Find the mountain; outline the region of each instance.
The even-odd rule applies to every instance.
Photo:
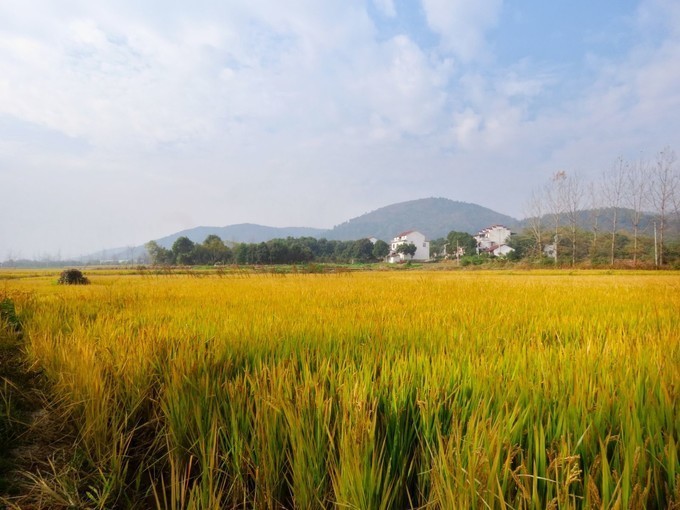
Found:
[[[426,198],[389,205],[347,221],[329,230],[305,227],[272,227],[247,223],[219,227],[201,226],[177,232],[155,240],[160,245],[169,249],[178,237],[185,236],[197,243],[203,242],[207,236],[213,234],[218,236],[228,244],[237,242],[254,243],[264,242],[275,238],[298,237],[311,237],[338,240],[354,240],[369,237],[374,237],[388,241],[401,232],[407,230],[419,230],[429,239],[444,237],[452,230],[474,233],[485,227],[495,224],[503,224],[511,228],[519,226],[520,222],[513,218],[475,204],[455,201],[444,198]],[[145,254],[147,250],[142,246],[109,249],[82,257],[82,261],[103,260],[112,261],[136,259]]]
[[[429,239],[444,237],[452,230],[467,232],[473,234],[486,227],[496,224],[502,224],[511,228],[519,226],[519,221],[511,217],[476,204],[456,201],[444,198],[426,198],[389,205],[355,218],[336,226],[324,234],[327,239],[347,240],[374,237],[388,241],[401,232],[407,230],[418,230]]]
[[[155,240],[160,246],[170,249],[177,238],[184,236],[196,243],[201,243],[211,234],[217,235],[228,245],[240,242],[257,243],[276,238],[297,237],[321,237],[327,230],[308,227],[272,227],[246,223],[221,227],[201,226],[180,231]],[[135,260],[146,255],[146,248],[142,245],[108,249],[80,257],[80,261],[106,261]]]
[[[169,249],[178,237],[185,236],[195,242],[202,243],[208,235],[216,235],[226,242],[237,242],[254,243],[265,242],[275,238],[298,237],[321,237],[327,230],[308,227],[272,227],[248,223],[237,224],[221,227],[215,227],[201,226],[181,231],[156,240],[157,244]]]
[[[578,228],[585,231],[592,231],[596,228],[601,233],[611,232],[614,217],[616,213],[616,227],[618,232],[633,233],[632,219],[634,210],[626,208],[597,208],[577,211],[575,217]],[[651,212],[642,212],[639,219],[638,234],[648,236],[653,235],[654,224],[658,219],[658,215]],[[667,235],[674,236],[680,233],[680,222],[677,216],[669,215],[666,226]],[[546,214],[540,217],[542,228],[547,231],[554,227],[556,217],[552,214]],[[563,213],[558,216],[558,224],[563,227],[571,224],[567,213]],[[536,222],[536,218],[527,218],[521,221],[521,228],[528,228]]]

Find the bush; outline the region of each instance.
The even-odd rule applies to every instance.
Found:
[[[90,283],[87,277],[84,276],[80,270],[74,269],[68,269],[61,272],[60,276],[57,284],[70,285],[85,285]]]
[[[21,330],[21,324],[16,314],[15,307],[13,302],[10,298],[6,298],[0,301],[0,327],[6,326],[13,331],[18,332]]]

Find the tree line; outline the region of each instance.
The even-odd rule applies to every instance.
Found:
[[[588,182],[579,178],[578,174],[561,171],[555,173],[548,182],[532,193],[525,212],[528,219],[524,231],[512,241],[523,257],[536,259],[544,256],[546,246],[550,247],[550,256],[556,263],[573,265],[588,258],[592,262],[613,264],[624,257],[635,265],[642,260],[660,266],[670,262],[669,257],[675,257],[677,248],[668,236],[677,235],[680,224],[680,173],[675,152],[667,147],[650,159],[625,160],[619,156],[596,180]]]
[[[507,258],[573,266],[586,262],[596,265],[612,265],[625,260],[635,266],[639,264],[661,266],[680,263],[680,173],[675,152],[666,147],[652,158],[632,160],[618,158],[594,181],[584,181],[574,172],[558,171],[541,187],[533,191],[525,209],[524,227],[507,243],[516,250]],[[311,262],[370,262],[382,260],[390,253],[390,246],[380,239],[374,244],[368,239],[340,241],[308,237],[277,239],[259,243],[238,243],[228,247],[217,235],[210,235],[201,243],[195,243],[186,237],[179,237],[169,250],[152,241],[146,244],[151,263],[165,265],[264,264],[297,264]],[[447,237],[431,241],[431,258],[442,256],[467,257],[476,256],[476,242],[469,233],[451,231]],[[416,246],[403,245],[396,251],[412,256]]]
[[[195,243],[185,236],[179,237],[168,250],[153,240],[145,245],[152,265],[204,265],[227,264],[300,264],[312,262],[330,262],[335,263],[358,262],[372,262],[383,259],[389,252],[389,246],[385,241],[379,240],[374,243],[367,239],[344,241],[321,239],[310,237],[275,239],[266,242],[254,243],[237,243],[230,247],[218,235],[210,235],[201,243]]]

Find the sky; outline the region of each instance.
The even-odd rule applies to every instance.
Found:
[[[150,1],[123,0],[5,0],[0,3],[0,258],[70,257],[109,248],[135,245],[198,225],[222,226],[246,222],[275,226],[329,227],[391,203],[431,196],[476,203],[521,219],[530,194],[559,169],[589,180],[610,167],[617,157],[634,158],[668,147],[680,150],[680,3],[676,0],[475,0],[290,0]]]

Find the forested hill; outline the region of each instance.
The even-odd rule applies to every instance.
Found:
[[[429,240],[447,236],[450,231],[455,230],[473,234],[485,227],[495,224],[503,224],[511,228],[519,226],[519,221],[511,217],[476,204],[455,201],[444,198],[426,198],[389,205],[349,220],[328,230],[305,227],[289,227],[279,228],[247,223],[220,227],[198,227],[175,233],[157,240],[158,245],[169,248],[178,237],[185,236],[195,242],[202,242],[208,235],[215,234],[226,242],[243,242],[250,243],[265,242],[274,238],[305,237],[326,238],[330,240],[353,240],[372,237],[389,241],[397,234],[406,230],[420,230]]]
[[[652,235],[654,222],[658,221],[658,216],[650,212],[641,212],[636,220],[636,216],[633,210],[626,208],[598,208],[596,209],[586,209],[577,211],[574,217],[577,227],[581,230],[589,232],[610,232],[615,228],[617,232],[633,233],[635,220],[639,234],[646,235]],[[541,230],[548,231],[554,227],[556,223],[562,227],[569,226],[572,221],[567,213],[563,213],[556,216],[552,214],[545,214],[540,219]],[[676,214],[667,217],[665,227],[667,235],[675,236],[680,234],[680,222]],[[529,228],[537,223],[536,218],[527,218],[521,221],[521,228]]]
[[[446,237],[451,230],[467,232],[473,234],[481,229],[494,224],[503,224],[511,228],[519,228],[520,222],[513,218],[476,204],[461,202],[443,198],[426,198],[389,205],[349,220],[329,230],[306,227],[272,227],[248,223],[238,224],[220,227],[201,226],[177,232],[155,240],[159,246],[169,249],[178,238],[184,236],[196,243],[201,243],[210,235],[218,235],[226,244],[239,243],[254,243],[265,242],[275,238],[304,237],[325,238],[331,240],[355,240],[370,237],[374,237],[388,241],[401,232],[408,230],[419,230],[429,239]],[[111,249],[83,257],[83,260],[106,259],[126,259],[138,257],[146,252],[144,246]]]
[[[335,227],[324,234],[325,238],[340,240],[353,240],[372,236],[386,241],[391,239],[397,234],[406,230],[419,230],[429,239],[444,237],[452,230],[467,232],[473,234],[485,227],[495,224],[502,224],[512,228],[520,224],[518,220],[476,204],[461,202],[443,198],[426,198],[389,205],[352,219]]]
[[[188,237],[194,242],[202,242],[209,235],[216,235],[226,242],[237,242],[254,243],[265,242],[269,240],[277,238],[298,237],[322,237],[327,230],[308,227],[272,227],[248,223],[237,224],[221,227],[200,226],[175,233],[157,240],[158,245],[168,248],[171,247],[175,240],[182,236]]]

